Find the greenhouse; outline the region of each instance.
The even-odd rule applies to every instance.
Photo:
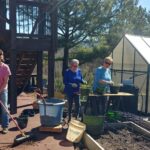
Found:
[[[112,77],[115,83],[123,83],[123,85],[128,85],[136,87],[138,87],[137,106],[138,113],[139,112],[143,112],[141,113],[149,114],[150,112],[150,37],[145,37],[133,35],[125,34],[122,38],[118,44],[114,49],[111,55],[112,55],[113,59],[112,73]]]

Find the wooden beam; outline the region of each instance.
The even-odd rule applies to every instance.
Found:
[[[10,67],[12,75],[11,74],[10,81],[10,111],[13,115],[14,114],[17,112],[17,94],[16,79],[16,51],[11,51],[10,54]]]
[[[6,1],[4,1],[0,0],[0,29],[4,29],[3,30],[5,29],[5,25],[6,21],[5,23],[6,19],[5,20],[6,16]]]
[[[5,23],[6,21],[9,25],[10,21],[10,20],[5,17],[4,17],[0,15],[0,23],[1,21]]]
[[[11,40],[10,44],[11,42],[10,55],[10,67],[12,75],[11,74],[10,83],[10,98],[11,96],[10,101],[10,111],[13,115],[14,114],[17,112],[17,90],[15,82],[16,84],[16,56],[17,56],[15,48],[16,48],[16,0],[12,0],[14,1],[10,1],[9,5],[10,9],[10,22]]]
[[[32,37],[32,38],[33,39],[37,39],[41,38],[41,35],[36,34],[32,34],[32,35],[31,37],[31,34],[19,33],[17,33],[17,37],[19,38],[23,37],[21,38],[28,39]],[[50,39],[50,35],[43,35],[42,38],[45,39]]]
[[[16,45],[16,0],[12,0],[14,1],[10,1],[9,5],[10,9],[10,24],[11,38],[11,49],[15,49],[16,47],[15,43]]]
[[[104,150],[104,148],[95,140],[88,134],[86,133],[84,133],[83,137],[83,141],[87,149],[88,148],[90,150]]]
[[[37,87],[41,89],[43,92],[43,78],[42,73],[43,75],[43,68],[42,70],[43,66],[43,52],[38,52],[37,61]]]
[[[57,5],[57,0],[52,0],[53,6],[54,7],[56,7],[56,9],[50,14],[51,16],[51,43],[50,48],[48,52],[48,97],[54,97],[54,74],[55,62],[54,58],[55,60],[55,53],[57,49],[57,9],[56,3]]]
[[[16,49],[19,51],[39,51],[43,50],[47,51],[48,50],[50,46],[50,42],[49,40],[39,39],[17,39],[16,42]]]
[[[43,52],[41,51],[42,52],[38,52],[37,59],[37,87],[41,89],[43,94]],[[39,39],[41,39],[44,34],[44,30],[45,22],[44,19],[40,24],[39,22],[39,26],[38,35],[40,35]],[[39,8],[39,16],[37,17],[41,18],[45,18],[45,14],[44,14],[42,9],[41,8],[40,6]],[[43,48],[40,49],[43,50]],[[49,44],[49,41],[48,42]]]
[[[25,5],[36,6],[39,7],[37,6],[47,7],[48,2],[42,2],[34,1],[20,0],[16,0],[17,5]]]
[[[8,45],[10,45],[10,40],[11,32],[7,30],[2,30],[4,29],[0,28],[0,41]],[[1,26],[0,25],[0,27],[1,27]]]

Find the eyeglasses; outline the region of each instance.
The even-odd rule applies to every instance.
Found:
[[[105,64],[110,65],[111,65],[111,63],[106,61]]]

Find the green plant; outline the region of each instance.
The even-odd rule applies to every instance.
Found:
[[[62,80],[58,79],[56,79],[55,82],[55,91],[59,92],[57,91],[62,92],[63,92],[64,86]]]

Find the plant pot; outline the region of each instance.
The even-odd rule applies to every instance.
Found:
[[[117,94],[120,90],[120,85],[111,85],[110,88],[110,92],[114,94]]]
[[[81,95],[84,96],[88,96],[91,90],[91,88],[87,88],[89,87],[85,88],[81,88]]]
[[[33,117],[35,114],[34,110],[32,109],[24,109],[22,113],[22,115],[27,116]]]
[[[87,115],[83,115],[83,123],[87,124],[86,125],[86,127],[87,133],[88,133],[93,136],[99,136],[103,131],[104,120],[105,116],[99,116],[101,115],[97,116]]]
[[[106,92],[106,88],[104,87],[99,87],[98,89],[97,87],[94,93],[102,95],[103,94]]]
[[[17,118],[17,122],[20,128],[23,129],[27,127],[28,119],[29,118],[25,116],[21,116]]]

